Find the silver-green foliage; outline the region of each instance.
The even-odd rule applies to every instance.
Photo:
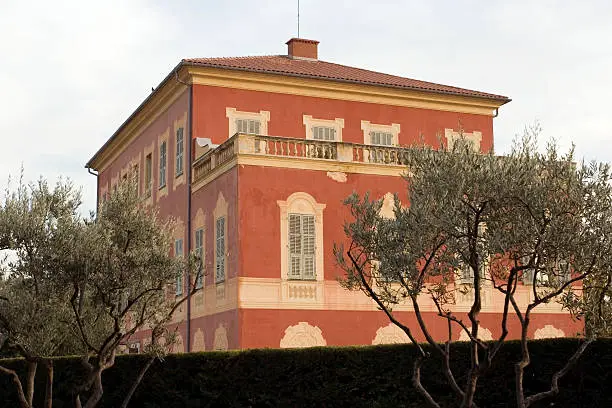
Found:
[[[474,152],[470,144],[460,140],[451,150],[414,147],[405,152],[408,168],[406,177],[408,196],[403,205],[397,196],[392,219],[379,214],[383,202],[353,195],[346,200],[353,218],[344,228],[350,243],[336,246],[334,250],[339,264],[347,274],[341,282],[348,290],[362,290],[416,343],[415,332],[419,332],[440,354],[446,362],[446,375],[462,406],[473,407],[478,377],[484,373],[508,335],[508,319],[517,318],[521,324],[521,333],[512,334],[521,337],[523,346],[521,360],[516,362],[517,382],[517,406],[524,407],[558,392],[558,381],[593,338],[610,332],[612,212],[612,194],[610,166],[602,163],[576,163],[572,150],[560,155],[557,145],[550,141],[541,152],[537,148],[538,127],[527,130],[522,138],[517,139],[510,154],[502,157]],[[532,311],[542,304],[557,301],[574,317],[584,322],[585,343],[552,381],[549,392],[525,397],[522,386],[523,373],[529,362],[527,337]],[[490,343],[481,342],[478,335],[484,288],[502,293],[504,301],[499,321],[500,335]],[[451,340],[456,339],[463,330],[472,343],[471,369],[465,384],[458,384],[448,364]],[[438,344],[420,311],[420,306],[425,298],[431,299],[447,332],[446,343]],[[418,323],[417,327],[409,327],[394,316],[394,306],[407,302],[414,308]],[[438,406],[420,382],[419,369],[428,356],[423,351],[413,370],[413,382],[431,406]],[[472,301],[467,317],[454,312],[458,292],[467,293]],[[517,288],[526,285],[532,293],[527,305],[515,297]]]

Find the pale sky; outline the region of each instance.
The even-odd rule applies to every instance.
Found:
[[[87,173],[84,164],[183,57],[203,57],[286,54],[286,41],[296,35],[297,0],[152,1],[140,0],[62,0],[46,1],[0,0],[0,131],[3,139],[0,151],[0,185],[24,165],[26,179],[68,177],[83,188],[86,211],[95,207],[95,178]],[[576,142],[578,157],[612,162],[611,138],[612,118],[606,101],[612,93],[612,1],[545,1],[515,0],[511,1],[301,0],[300,37],[319,40],[319,59],[412,78],[505,95],[514,100],[502,108],[494,122],[496,153],[507,152],[513,136],[538,120],[546,137],[555,137],[563,147]]]

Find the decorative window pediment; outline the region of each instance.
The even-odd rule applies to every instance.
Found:
[[[344,126],[344,119],[340,118],[336,118],[332,120],[314,118],[310,115],[303,115],[303,124],[305,125],[306,139],[326,141],[341,142],[342,140],[342,130]]]
[[[363,130],[364,138],[364,144],[369,145],[392,146],[396,146],[399,144],[398,137],[400,130],[400,124],[394,123],[390,125],[377,124],[373,124],[368,121],[361,120],[361,129]]]

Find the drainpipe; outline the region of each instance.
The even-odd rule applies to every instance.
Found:
[[[88,173],[95,176],[96,178],[96,212],[97,212],[99,205],[99,174],[93,170],[89,167],[86,167],[88,171]]]
[[[175,77],[178,82],[189,87],[188,102],[187,135],[187,150],[186,154],[187,162],[186,174],[187,194],[187,215],[186,220],[187,240],[186,244],[187,250],[187,254],[190,254],[192,249],[192,219],[191,215],[192,203],[192,153],[193,140],[192,129],[192,117],[193,85],[180,80],[177,69],[175,72]],[[191,283],[189,275],[187,280],[187,292],[186,329],[186,352],[191,352]]]

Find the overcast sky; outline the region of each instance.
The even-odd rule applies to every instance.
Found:
[[[11,174],[17,174],[23,164],[27,180],[43,176],[54,181],[61,174],[83,187],[86,210],[95,208],[95,180],[83,165],[182,58],[199,57],[286,54],[286,41],[296,35],[297,0],[152,1],[140,0],[56,0],[52,1],[0,0],[0,130],[3,142],[0,151],[0,184]],[[514,100],[502,108],[494,122],[496,152],[506,152],[514,135],[521,132],[524,126],[539,121],[546,137],[556,137],[564,147],[575,141],[579,157],[612,162],[610,98],[612,94],[612,1],[514,1],[301,0],[300,37],[319,40],[319,59],[414,78],[510,96]]]

